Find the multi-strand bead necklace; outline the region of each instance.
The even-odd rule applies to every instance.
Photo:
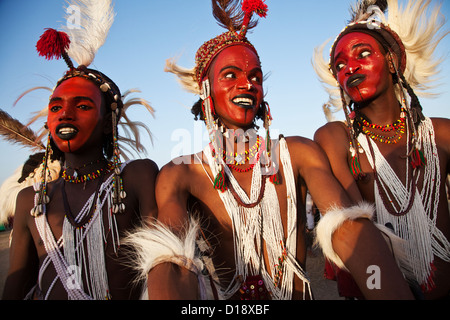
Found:
[[[406,113],[404,108],[402,106],[400,114],[400,119],[396,120],[393,124],[389,124],[381,126],[382,125],[373,124],[368,121],[361,118],[363,127],[362,131],[373,140],[388,144],[394,144],[398,142],[402,137],[405,132],[406,120]],[[394,135],[390,136],[383,135],[381,134],[375,133],[370,129],[374,129],[383,132],[394,132]]]
[[[243,172],[247,172],[253,169],[254,165],[259,161],[260,152],[259,152],[262,140],[259,135],[255,144],[247,150],[243,152],[239,153],[235,152],[227,152],[225,149],[219,150],[218,154],[222,154],[224,161],[230,169],[234,170],[241,173]],[[245,164],[246,161],[251,162],[250,166],[244,169],[243,169],[238,166]],[[254,161],[251,160],[255,159]],[[213,152],[214,154],[214,149]],[[256,159],[255,158],[256,155]]]
[[[66,182],[73,183],[84,183],[88,181],[94,180],[107,173],[114,169],[114,165],[112,162],[108,162],[105,168],[98,169],[89,174],[79,175],[79,170],[92,165],[97,164],[103,161],[107,161],[103,158],[91,162],[84,165],[78,168],[72,168],[75,174],[71,175],[67,174],[67,169],[70,167],[66,167],[62,173],[62,177]]]

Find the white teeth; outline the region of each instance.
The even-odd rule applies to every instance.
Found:
[[[62,134],[68,134],[76,132],[77,131],[73,128],[67,127],[68,128],[63,128],[59,130],[59,133]]]
[[[249,98],[235,98],[234,100],[233,98],[233,102],[237,104],[253,105],[253,100]]]

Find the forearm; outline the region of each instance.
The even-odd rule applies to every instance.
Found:
[[[395,252],[401,253],[401,246],[397,245],[403,240],[390,233],[389,237],[392,241],[392,248],[389,248],[381,232],[372,221],[373,208],[365,203],[351,208],[335,208],[326,212],[316,229],[317,236],[316,240],[321,246],[325,256],[340,268],[350,272],[364,295],[368,299],[406,299],[413,298],[411,292],[398,267],[391,249]]]
[[[150,300],[193,300],[198,299],[199,295],[198,280],[197,275],[185,268],[172,263],[161,263],[153,268],[148,275],[148,291]]]
[[[344,222],[340,228],[336,230],[332,238],[333,248],[355,280],[364,296],[368,299],[413,299],[411,291],[393,257],[392,253],[380,232],[370,220],[366,219],[358,219]]]
[[[138,280],[146,279],[147,283],[147,287],[149,291],[148,298],[153,299],[205,299],[204,277],[202,273],[203,265],[201,258],[196,249],[196,240],[199,226],[197,222],[191,219],[185,230],[185,234],[181,235],[176,235],[166,226],[158,222],[146,226],[132,233],[126,238],[125,243],[133,248],[132,259],[136,262],[134,266],[139,274]]]

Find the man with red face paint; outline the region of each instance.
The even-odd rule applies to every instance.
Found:
[[[264,100],[262,68],[257,51],[244,35],[249,25],[254,25],[246,9],[249,3],[257,5],[255,11],[264,17],[266,8],[263,2],[244,1],[242,7],[245,14],[244,21],[229,15],[229,8],[220,6],[213,0],[213,13],[230,30],[204,43],[197,52],[195,69],[189,70],[176,66],[171,60],[166,64],[167,70],[176,74],[186,88],[200,95],[200,101],[191,109],[195,116],[204,120],[210,137],[210,143],[200,152],[175,159],[162,168],[157,180],[156,195],[158,206],[158,221],[151,227],[135,233],[130,241],[136,248],[142,277],[148,280],[149,299],[312,299],[313,295],[305,269],[307,243],[305,238],[306,210],[306,194],[308,189],[321,211],[334,210],[350,210],[361,213],[368,210],[365,206],[344,209],[350,201],[342,188],[332,174],[325,155],[313,141],[300,137],[290,137],[271,140],[269,129],[271,118],[269,106]],[[380,255],[371,261],[361,261],[361,265],[377,263],[384,264],[384,256],[393,271],[385,279],[392,278],[390,291],[382,291],[383,298],[409,297],[409,290],[403,280],[395,282],[396,276],[401,277],[380,234],[375,232],[369,236],[373,248],[381,244]],[[262,119],[266,137],[258,136],[256,129],[256,119]],[[347,230],[356,230],[349,225]]]
[[[421,92],[416,79],[421,79],[423,87],[429,88],[427,81],[436,73],[438,64],[433,61],[433,51],[443,36],[437,35],[441,24],[427,17],[428,2],[414,1],[403,11],[399,11],[396,1],[362,1],[353,14],[353,20],[336,39],[332,46],[328,74],[325,70],[322,58],[316,56],[316,69],[323,82],[330,84],[338,82],[341,100],[346,116],[346,123],[330,122],[316,132],[315,139],[328,155],[334,173],[355,203],[365,200],[376,205],[376,215],[373,220],[386,227],[403,240],[398,251],[393,249],[399,265],[417,298],[431,299],[448,297],[450,293],[450,223],[448,203],[445,199],[445,182],[450,166],[450,120],[441,118],[430,119],[423,116],[421,106],[415,92]],[[361,294],[345,271],[346,267],[331,259],[337,278],[339,290],[342,296],[361,298]],[[439,17],[439,8],[435,8],[430,16]],[[425,21],[428,27],[420,29],[416,25]],[[330,228],[331,222],[324,221],[324,227]],[[389,19],[383,13],[389,7]],[[329,104],[337,105],[332,98]]]
[[[48,28],[39,41],[37,47],[41,55],[51,54],[58,58],[62,56],[70,68],[58,82],[49,99],[47,114],[48,143],[43,163],[42,181],[34,186],[22,190],[18,196],[14,221],[9,270],[3,295],[3,299],[60,299],[80,300],[137,299],[141,296],[141,284],[134,283],[135,273],[126,260],[127,252],[122,243],[123,237],[147,217],[156,217],[157,211],[154,189],[158,168],[152,160],[144,159],[121,163],[119,143],[123,141],[118,133],[120,116],[125,116],[126,109],[133,104],[143,104],[152,113],[152,109],[145,100],[127,102],[114,82],[101,72],[87,68],[92,60],[84,55],[94,35],[97,42],[100,36],[89,34],[83,37],[83,47],[77,47],[77,35],[72,35],[70,51],[65,47],[67,34]],[[51,181],[46,173],[49,158],[61,161],[60,176]],[[103,10],[95,15],[105,15],[105,21],[112,21],[113,12]],[[73,67],[69,53],[81,59],[77,68]],[[129,145],[141,152],[143,147],[137,143],[139,136],[135,136],[136,140]],[[133,132],[138,128],[130,122],[127,129]],[[88,21],[88,25],[98,27],[98,20]],[[90,1],[86,8],[95,11]],[[111,1],[105,1],[105,6],[111,8]],[[54,48],[64,48],[59,52],[53,52]]]

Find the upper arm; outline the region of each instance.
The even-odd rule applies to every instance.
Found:
[[[170,162],[162,168],[157,178],[156,187],[156,198],[158,209],[158,220],[176,230],[181,230],[187,220],[187,203],[189,195],[188,180],[189,182],[188,166],[184,164],[177,164]]]
[[[306,138],[295,137],[289,140],[289,148],[291,155],[299,174],[305,182],[313,200],[321,212],[324,212],[333,206],[346,206],[350,204],[349,198],[339,182],[333,174],[327,157],[318,144]]]
[[[360,202],[362,199],[360,192],[349,166],[348,160],[349,154],[349,140],[347,131],[342,122],[333,122],[325,125],[317,130],[314,136],[314,140],[322,149],[325,153],[327,157],[334,175],[346,191],[348,195],[354,203]]]
[[[433,126],[434,127],[436,143],[439,151],[439,156],[442,162],[447,175],[450,174],[450,119],[442,118],[432,118]]]
[[[144,219],[157,216],[157,207],[155,197],[155,185],[159,169],[154,161],[147,159],[140,159],[132,162],[125,167],[124,174],[126,178],[126,182],[125,190],[131,188],[136,195],[139,207],[140,216]]]
[[[28,225],[31,221],[30,211],[33,205],[34,190],[31,187],[23,190],[18,194],[16,203],[16,210],[14,216],[14,225],[12,233],[12,240],[10,248],[9,266],[7,279],[6,279],[3,298],[7,299],[23,299],[28,291],[29,291],[36,281],[37,276],[38,260],[33,238]]]

